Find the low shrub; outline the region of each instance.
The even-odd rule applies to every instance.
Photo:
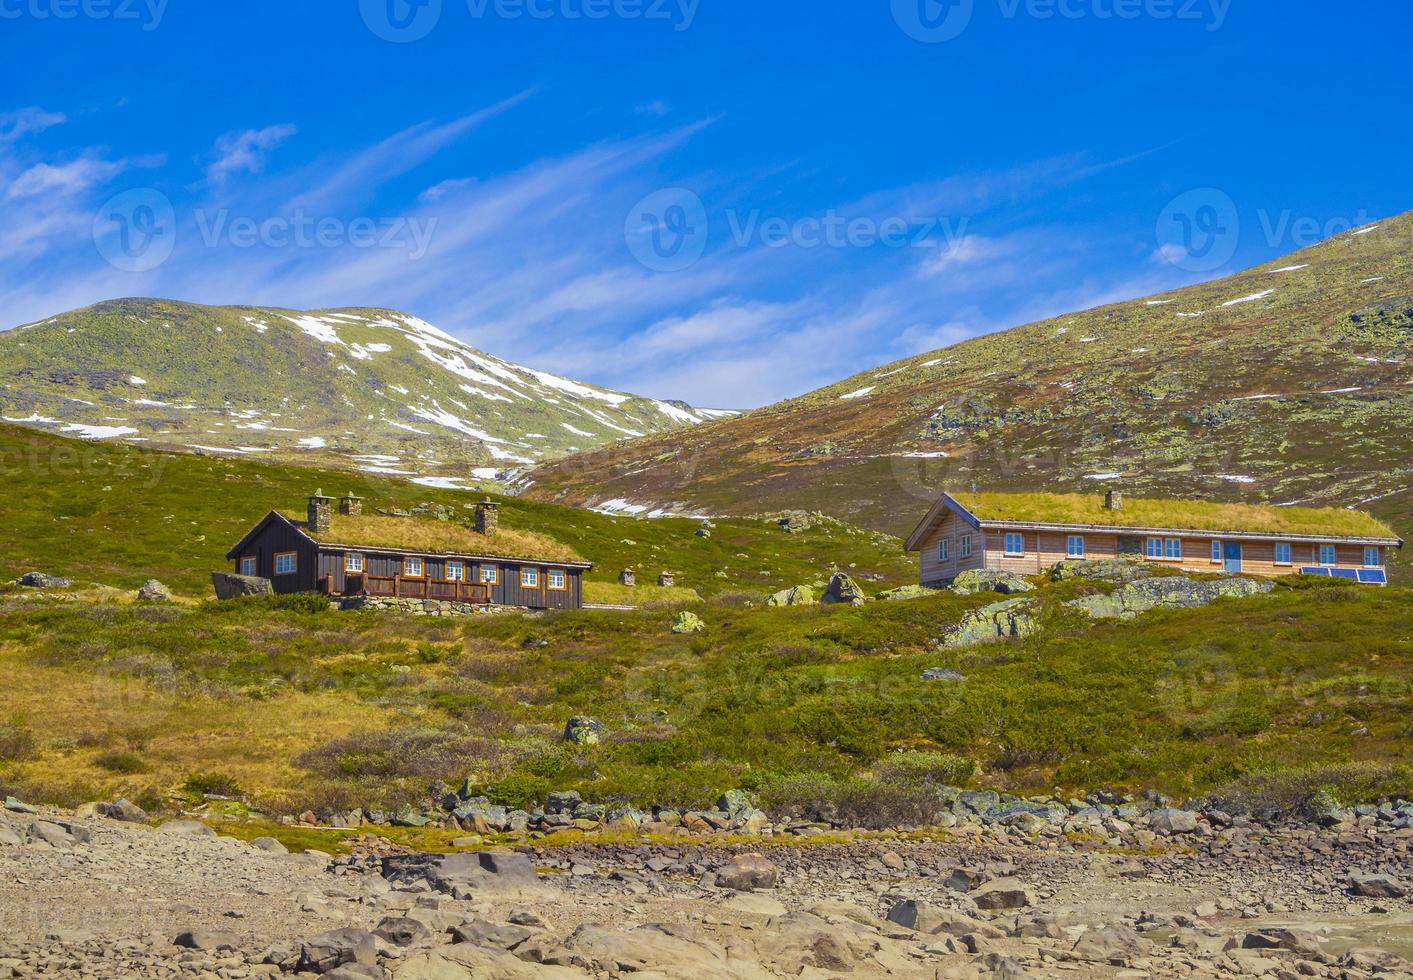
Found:
[[[976,777],[978,769],[976,762],[966,757],[947,753],[924,751],[899,752],[886,758],[877,775],[881,781],[898,785],[918,787],[968,787]]]
[[[135,753],[123,751],[110,751],[99,755],[94,761],[94,765],[105,770],[116,774],[127,775],[139,774],[147,771],[148,767],[145,761]]]
[[[1325,805],[1347,806],[1389,798],[1413,798],[1413,771],[1404,766],[1369,762],[1353,762],[1296,770],[1272,770],[1250,773],[1219,788],[1214,795],[1237,810],[1266,818],[1293,816],[1311,818]]]
[[[460,780],[471,770],[501,768],[512,759],[511,749],[497,742],[457,732],[425,729],[396,729],[391,731],[357,733],[336,739],[303,753],[294,760],[295,766],[326,777],[364,780],[411,778]]]
[[[31,758],[36,754],[36,742],[31,732],[20,724],[0,724],[0,762],[21,761]]]
[[[826,821],[852,827],[877,830],[929,825],[940,808],[939,797],[933,788],[853,778],[837,780],[823,774],[806,774],[781,778],[767,783],[757,791],[761,806],[776,819],[789,818]]]
[[[197,773],[187,778],[183,784],[183,790],[190,795],[199,797],[212,796],[231,798],[239,798],[245,795],[244,791],[239,782],[233,777],[217,773]]]

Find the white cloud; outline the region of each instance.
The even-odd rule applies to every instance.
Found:
[[[257,174],[263,171],[270,151],[297,133],[297,127],[291,124],[279,124],[256,130],[246,130],[226,134],[218,139],[215,146],[216,160],[208,166],[206,173],[208,180],[219,183],[241,173]]]
[[[67,122],[67,117],[62,113],[49,112],[38,107],[28,107],[16,111],[0,113],[0,146],[10,144],[29,134],[42,132],[50,128]]]
[[[81,193],[95,186],[105,183],[127,168],[127,161],[107,161],[91,158],[85,158],[62,164],[37,163],[21,173],[10,182],[5,195],[11,200],[42,195],[68,196]]]

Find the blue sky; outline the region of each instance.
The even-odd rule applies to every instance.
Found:
[[[1259,263],[1327,235],[1411,208],[1407,49],[1413,17],[1407,4],[1354,0],[1336,7],[1296,0],[813,0],[282,0],[217,4],[184,0],[0,0],[0,184],[0,323],[11,327],[106,298],[135,295],[302,308],[377,306],[408,310],[493,353],[605,385],[712,406],[749,407],[803,392],[874,365],[1057,313],[1171,288]]]

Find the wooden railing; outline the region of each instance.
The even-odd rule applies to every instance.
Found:
[[[346,594],[381,597],[412,598],[463,602],[473,604],[490,604],[490,590],[488,586],[460,581],[419,578],[388,577],[349,574],[346,578]]]

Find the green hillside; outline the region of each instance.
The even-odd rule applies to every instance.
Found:
[[[1413,215],[1403,215],[1223,280],[1032,324],[873,369],[803,397],[667,438],[637,439],[538,467],[529,476],[527,494],[535,499],[591,504],[608,500],[736,514],[784,506],[817,508],[847,520],[903,535],[919,520],[939,490],[1099,492],[1116,486],[1136,497],[1179,497],[1241,502],[1365,507],[1408,535],[1413,522]]]
[[[247,307],[210,307],[164,300],[126,299],[95,305],[0,334],[0,418],[68,434],[212,454],[274,459],[423,479],[437,485],[467,486],[540,461],[612,441],[697,424],[714,415],[687,406],[613,392],[514,364],[476,350],[413,316],[389,310],[351,309],[309,312]]]

